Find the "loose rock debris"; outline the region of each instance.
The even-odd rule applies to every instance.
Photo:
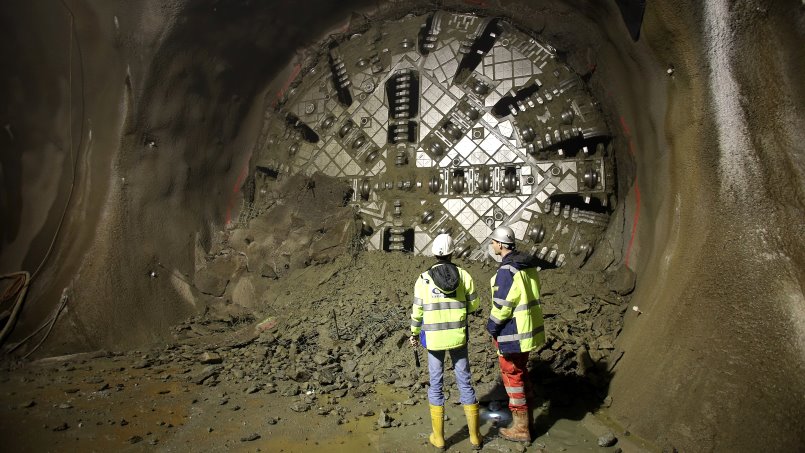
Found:
[[[317,417],[334,425],[383,432],[415,426],[418,431],[428,429],[422,415],[428,381],[426,368],[416,368],[407,339],[413,283],[418,273],[429,265],[430,258],[376,253],[342,256],[329,263],[293,270],[266,287],[267,297],[258,307],[250,309],[222,301],[208,304],[208,310],[173,328],[174,340],[154,349],[102,355],[19,369],[19,386],[49,386],[55,396],[29,394],[19,400],[7,415],[14,416],[23,410],[34,413],[42,406],[62,408],[68,416],[54,421],[46,414],[38,414],[54,435],[64,429],[83,437],[97,426],[120,431],[108,436],[111,448],[122,443],[173,444],[193,427],[193,418],[205,413],[217,414],[212,425],[208,419],[196,431],[221,442],[274,442],[273,429],[289,430],[288,419]],[[561,270],[541,271],[542,301],[546,320],[547,344],[530,357],[538,404],[569,405],[577,398],[593,398],[603,407],[610,370],[618,353],[615,344],[630,297],[609,288],[614,275],[588,272],[565,273]],[[484,312],[470,319],[470,355],[477,394],[486,410],[506,408],[506,397],[500,385],[496,354],[485,330],[490,301],[486,284],[495,266],[458,262],[474,276]],[[445,373],[447,404],[459,408],[453,373]],[[585,384],[586,392],[566,388],[567,379]],[[8,381],[18,365],[9,363],[1,376]],[[447,426],[463,424],[462,416],[447,416]],[[108,404],[107,409],[89,409],[96,404]],[[337,314],[337,331],[332,312]]]

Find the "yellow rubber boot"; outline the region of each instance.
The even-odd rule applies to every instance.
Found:
[[[482,447],[482,439],[479,427],[479,406],[477,402],[470,405],[464,405],[464,411],[466,416],[469,433],[470,441],[474,450],[480,450]]]
[[[443,431],[444,419],[444,406],[429,405],[432,425],[432,432],[429,437],[430,443],[435,447],[441,450],[445,449],[445,443]]]

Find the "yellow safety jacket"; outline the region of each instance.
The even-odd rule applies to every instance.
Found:
[[[411,334],[420,336],[421,345],[430,350],[448,350],[463,346],[467,343],[468,332],[467,327],[467,315],[478,310],[479,302],[472,277],[463,269],[447,261],[441,261],[420,275],[416,282],[414,290],[414,299],[411,317]]]
[[[545,343],[545,337],[543,320],[539,297],[539,281],[536,267],[531,264],[528,256],[510,253],[503,260],[496,274],[491,280],[493,303],[486,329],[497,342],[499,354],[528,352],[537,348]]]

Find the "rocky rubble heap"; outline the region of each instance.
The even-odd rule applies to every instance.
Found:
[[[615,348],[615,341],[622,328],[623,317],[628,307],[629,297],[634,288],[634,276],[628,269],[622,268],[611,275],[601,273],[581,272],[545,271],[541,273],[543,285],[541,299],[547,334],[546,344],[538,353],[539,361],[546,364],[557,374],[572,374],[590,378],[595,384],[604,384],[601,380],[619,360],[623,353]]]
[[[205,312],[173,328],[174,342],[145,352],[112,353],[100,352],[45,359],[13,376],[11,362],[0,376],[0,383],[16,386],[5,395],[15,401],[1,416],[41,421],[41,426],[55,436],[66,431],[95,446],[101,437],[111,445],[143,443],[151,445],[194,441],[201,429],[210,436],[204,438],[226,452],[239,443],[256,441],[274,432],[267,424],[294,433],[298,422],[312,415],[327,426],[345,425],[346,431],[395,428],[411,434],[427,422],[420,411],[407,408],[425,403],[427,380],[425,352],[418,348],[421,368],[414,366],[414,350],[407,343],[412,287],[417,274],[432,262],[429,258],[398,254],[364,253],[353,256],[345,255],[329,263],[292,270],[267,284],[267,293],[257,308],[241,307],[224,298],[208,305]],[[614,345],[633,284],[630,273],[598,274],[551,270],[540,272],[548,343],[531,355],[535,397],[545,408],[560,407],[574,420],[602,405],[610,370],[619,355]],[[492,413],[505,406],[506,395],[500,384],[496,354],[485,330],[491,295],[485,283],[495,267],[478,263],[461,263],[476,280],[483,311],[470,319],[470,357],[478,398]],[[452,372],[445,373],[447,401],[459,404]],[[552,423],[540,414],[544,428],[547,432]],[[611,445],[613,439],[601,438],[598,445]],[[45,442],[66,440],[49,436]],[[54,393],[41,393],[42,388],[54,389]]]
[[[213,386],[223,380],[243,383],[253,391],[276,392],[295,399],[290,408],[295,411],[315,410],[321,413],[338,412],[337,399],[350,393],[356,399],[374,391],[379,383],[408,396],[412,405],[422,395],[427,379],[425,352],[418,349],[422,368],[414,367],[414,353],[407,343],[412,286],[418,272],[430,264],[429,258],[395,254],[363,253],[356,258],[344,256],[332,263],[301,269],[275,281],[269,290],[275,294],[255,312],[242,310],[241,314],[216,314],[212,311],[176,327],[177,344],[154,357],[153,362],[175,362],[188,367],[189,380],[197,384]],[[541,272],[543,305],[548,340],[545,346],[531,355],[535,381],[545,383],[545,372],[557,376],[578,376],[595,385],[606,385],[609,370],[619,357],[614,346],[633,285],[628,271],[611,275],[552,270]],[[483,312],[470,318],[470,358],[481,398],[493,398],[490,392],[498,378],[496,355],[485,329],[490,297],[487,285],[478,284]],[[495,267],[473,263],[459,263],[468,269],[477,282],[487,282]],[[316,395],[327,395],[332,406],[322,406]],[[445,373],[447,389],[454,388],[452,373]]]
[[[318,173],[310,177],[263,178],[252,188],[269,194],[270,203],[255,208],[242,224],[213,241],[207,254],[201,253],[194,281],[200,301],[214,310],[176,328],[181,354],[172,352],[171,358],[196,363],[201,352],[215,353],[222,363],[196,364],[197,382],[212,385],[219,379],[245,380],[289,396],[323,394],[359,396],[372,391],[379,382],[415,396],[427,382],[425,351],[419,351],[423,368],[415,368],[413,353],[406,342],[413,285],[417,274],[432,264],[430,258],[402,254],[356,253],[350,238],[357,234],[351,209],[343,204],[349,197],[350,187]],[[546,345],[532,354],[533,377],[543,384],[551,379],[572,376],[605,390],[611,368],[623,354],[614,347],[635,278],[626,268],[613,273],[555,269],[541,271],[541,295],[547,335]],[[491,263],[460,263],[474,276],[484,312],[470,319],[470,357],[477,383],[493,387],[498,378],[496,354],[485,330],[491,300],[486,282],[496,269]],[[231,336],[236,330],[240,339],[217,342],[203,341],[211,338]],[[448,387],[452,385],[453,373],[445,373]]]

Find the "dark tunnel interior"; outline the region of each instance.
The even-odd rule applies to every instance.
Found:
[[[794,0],[595,0],[370,0],[292,2],[240,0],[10,1],[0,6],[3,106],[0,116],[0,380],[3,384],[0,432],[18,451],[111,449],[320,451],[420,451],[427,446],[427,353],[418,352],[416,367],[407,340],[415,279],[431,263],[435,236],[448,233],[455,241],[454,261],[473,276],[483,316],[469,318],[469,348],[486,450],[513,451],[801,451],[805,442],[805,222],[805,49],[805,3]],[[546,343],[530,354],[532,441],[519,447],[501,438],[498,429],[511,421],[496,355],[485,328],[492,303],[489,281],[497,267],[490,234],[498,226],[512,227],[518,249],[538,264]],[[445,372],[448,449],[471,447],[452,371]]]

